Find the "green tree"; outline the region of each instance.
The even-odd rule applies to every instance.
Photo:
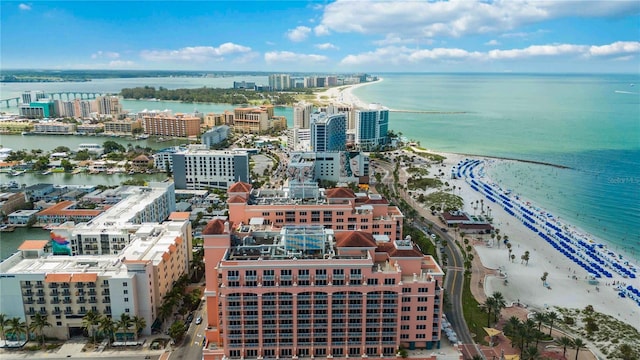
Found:
[[[27,329],[34,332],[41,337],[42,345],[43,349],[45,345],[44,328],[53,326],[48,321],[46,316],[38,312],[33,317]]]
[[[4,313],[0,313],[0,339],[5,339],[5,328],[8,327],[9,323],[8,322],[9,320]]]
[[[574,340],[573,341],[573,345],[576,352],[575,360],[577,360],[579,355],[579,352],[581,349],[586,347],[586,344],[582,339],[578,338]]]
[[[109,317],[107,316],[103,316],[100,320],[99,326],[99,330],[103,336],[105,336],[108,340],[108,344],[110,345],[113,339],[114,333],[116,329],[114,321]]]
[[[21,335],[25,334],[25,339],[27,338],[28,328],[27,324],[18,317],[15,317],[8,320],[9,329],[6,333],[11,334],[12,338],[18,341],[21,339]]]
[[[133,325],[135,329],[135,334],[137,340],[139,334],[146,326],[146,320],[142,317],[134,316],[132,319]]]
[[[620,357],[624,360],[633,360],[638,358],[635,356],[633,348],[628,344],[624,343],[625,344],[621,344],[618,348],[618,352],[620,353]]]
[[[568,347],[573,347],[573,341],[571,338],[564,336],[563,336],[560,338],[555,340],[555,343],[559,346],[563,347],[563,358],[566,358],[566,351]]]
[[[173,338],[176,343],[180,342],[183,339],[186,329],[185,323],[180,320],[178,320],[171,325],[169,329],[169,335]]]
[[[541,326],[544,321],[545,323],[547,319],[546,314],[545,314],[541,312],[536,312],[533,317],[533,320],[537,323],[538,329],[539,332],[541,330]]]
[[[107,154],[113,152],[125,152],[126,148],[122,145],[116,142],[111,140],[106,140],[103,144],[104,153]]]
[[[52,151],[55,152],[63,152],[70,153],[71,151],[69,147],[65,146],[58,146]]]
[[[494,322],[497,322],[499,316],[501,312],[506,306],[506,300],[505,300],[503,295],[499,292],[494,292],[492,295],[495,301],[494,308]]]
[[[560,319],[559,315],[556,312],[552,311],[551,311],[546,314],[547,319],[546,319],[549,323],[549,336],[551,336],[554,322]]]
[[[85,149],[85,150],[78,151],[75,156],[75,160],[79,161],[83,161],[88,160],[91,158],[89,151]]]
[[[82,320],[83,327],[86,329],[88,334],[93,337],[93,343],[96,343],[96,327],[100,324],[101,320],[101,315],[94,311],[90,309],[84,316]]]
[[[67,159],[63,159],[62,161],[61,159],[61,165],[63,168],[65,172],[70,172],[72,171],[74,167],[72,163],[68,160]]]
[[[130,328],[133,324],[133,322],[131,318],[128,314],[123,313],[122,315],[121,313],[120,319],[116,324],[116,329],[118,330],[122,330],[124,342],[128,340],[128,332]]]
[[[525,360],[536,360],[541,358],[541,354],[536,346],[528,346],[522,353],[522,359]]]

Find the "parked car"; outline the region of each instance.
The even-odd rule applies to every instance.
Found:
[[[198,325],[202,323],[202,317],[198,316],[195,322],[196,324],[197,325]]]
[[[192,322],[194,317],[193,314],[189,314],[186,319],[186,322],[187,324]]]

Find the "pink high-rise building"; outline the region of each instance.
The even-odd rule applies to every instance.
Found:
[[[378,194],[355,193],[347,188],[337,188],[325,190],[311,187],[307,188],[307,195],[301,195],[304,190],[296,190],[293,186],[286,190],[259,189],[253,190],[250,184],[239,182],[229,186],[228,193],[229,221],[234,224],[252,225],[256,229],[277,231],[285,225],[320,225],[333,229],[337,232],[357,230],[370,233],[379,239],[386,238],[393,240],[402,239],[402,229],[403,215],[397,207],[389,205],[388,201]]]
[[[292,225],[288,220],[285,226],[239,226],[235,221],[212,220],[203,231],[206,269],[206,299],[208,318],[204,359],[252,359],[376,357],[382,359],[395,359],[399,346],[411,349],[439,347],[443,304],[442,297],[443,272],[431,255],[423,255],[411,239],[374,235],[371,228],[362,231],[332,229],[328,224],[340,224],[336,221]],[[239,192],[251,193],[249,184],[238,183],[229,189],[231,206]],[[352,216],[351,209],[343,216],[332,213],[335,220]],[[333,204],[316,205],[321,214]],[[263,218],[268,218],[267,211],[279,211],[265,207]],[[356,196],[347,198],[352,202],[356,202]],[[369,224],[375,224],[380,220],[374,219]]]

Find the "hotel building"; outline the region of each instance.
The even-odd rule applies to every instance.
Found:
[[[313,104],[309,103],[301,102],[303,103],[298,103],[294,105],[293,112],[293,120],[294,128],[303,129],[309,129],[310,125],[311,117],[312,112],[313,114]]]
[[[287,174],[291,179],[306,182],[315,182],[324,180],[339,183],[369,184],[369,156],[361,152],[350,152],[342,151],[340,152],[292,152],[287,167]]]
[[[184,137],[199,136],[200,134],[200,126],[201,118],[178,113],[173,116],[169,114],[161,113],[150,113],[142,116],[142,126],[146,134],[160,136]]]
[[[423,254],[410,239],[384,240],[363,231],[335,232],[320,225],[286,226],[276,233],[230,233],[228,224],[215,219],[203,231],[206,265],[207,343],[202,355],[205,360],[221,359],[338,358],[372,357],[395,360],[399,346],[411,349],[431,349],[439,347],[442,312],[442,296],[443,272],[431,256]]]
[[[346,150],[346,136],[347,116],[343,113],[329,115],[326,113],[321,112],[319,113],[314,113],[311,117],[311,151],[320,152],[342,151]]]
[[[271,109],[271,116],[267,109],[263,107],[259,108],[238,108],[234,109],[234,131],[241,133],[245,133],[258,134],[266,132],[270,129],[270,123],[269,119],[273,116],[273,109]]]
[[[337,233],[344,231],[362,231],[393,240],[402,238],[403,215],[397,207],[389,205],[388,201],[377,194],[355,193],[347,188],[322,189],[311,185],[307,181],[301,182],[292,181],[290,187],[282,190],[274,189],[253,189],[249,183],[239,182],[231,185],[227,191],[228,195],[229,221],[234,224],[251,224],[270,231],[278,231],[285,225],[320,225],[332,229]]]
[[[141,121],[135,121],[124,119],[126,120],[113,120],[104,122],[104,132],[110,134],[125,134],[130,135],[137,129],[142,129]]]
[[[210,188],[226,189],[232,184],[237,181],[250,181],[249,160],[249,154],[245,151],[221,151],[202,149],[195,147],[190,147],[188,150],[172,154],[172,166],[174,177],[175,185],[177,189],[183,189],[196,190]]]
[[[96,256],[62,256],[45,253],[48,240],[28,240],[21,245],[17,252],[0,264],[0,312],[11,318],[18,317],[29,323],[32,316],[40,312],[53,325],[44,329],[44,336],[66,339],[83,333],[83,318],[89,310],[108,316],[116,320],[123,314],[141,317],[146,320],[146,325],[141,334],[150,335],[152,325],[157,318],[162,299],[171,289],[180,276],[188,272],[191,249],[191,228],[187,213],[174,213],[167,222],[139,224],[129,228],[132,240],[125,248],[115,254]],[[132,328],[127,331],[120,330],[115,337],[121,340],[127,332],[129,339],[135,338]]]
[[[377,104],[371,104],[368,109],[359,109],[355,110],[355,143],[362,151],[370,151],[375,150],[387,144],[387,136],[389,120],[389,111],[388,109]]]

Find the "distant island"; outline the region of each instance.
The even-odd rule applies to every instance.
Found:
[[[268,76],[270,72],[243,71],[245,72],[227,71],[174,71],[152,70],[57,70],[16,69],[12,70],[4,70],[0,78],[0,82],[67,82],[90,81],[94,79],[123,78],[141,78],[164,77],[223,77],[246,76]]]
[[[249,104],[258,105],[264,104],[283,105],[289,105],[298,101],[297,96],[299,92],[276,92],[254,91],[247,91],[230,88],[231,89],[219,88],[210,88],[206,87],[190,89],[168,89],[161,87],[158,89],[148,86],[143,87],[127,88],[122,89],[120,94],[124,99],[147,100],[162,100],[199,103]]]

